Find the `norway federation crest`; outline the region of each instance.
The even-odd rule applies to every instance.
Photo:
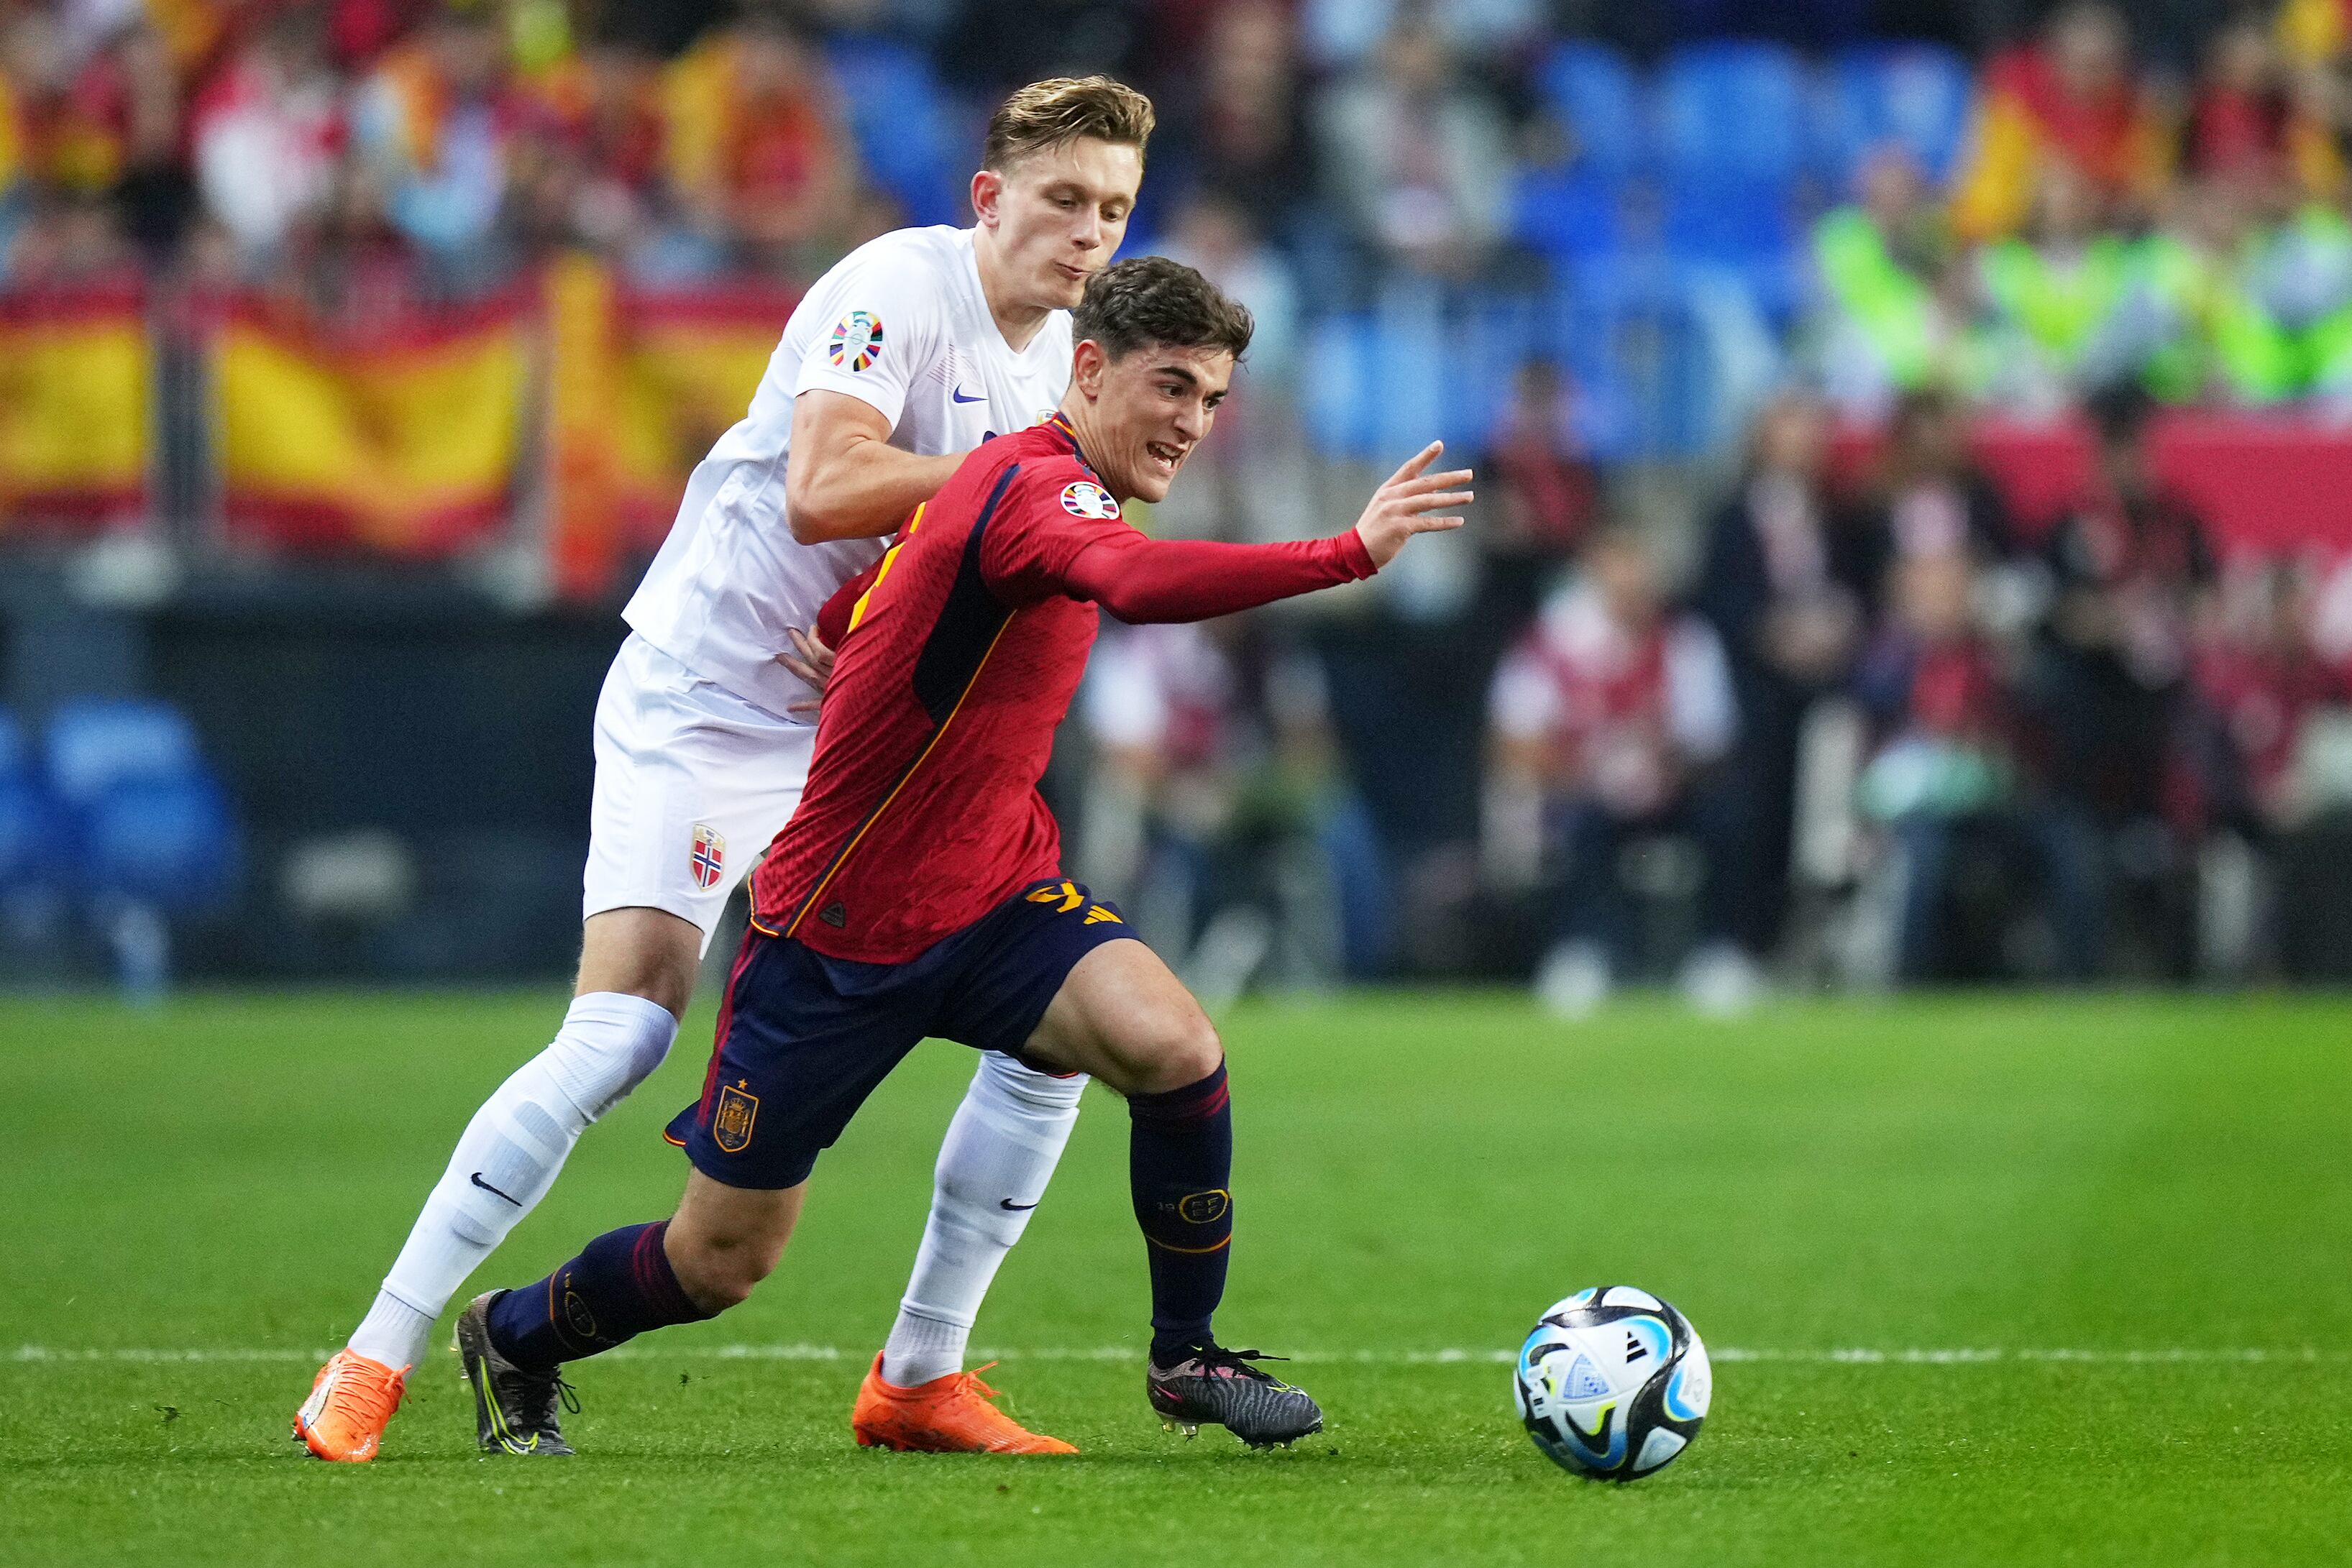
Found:
[[[1102,520],[1116,518],[1121,515],[1118,503],[1099,485],[1087,481],[1068,483],[1061,493],[1061,503],[1065,509],[1082,517]]]
[[[828,353],[833,363],[857,372],[868,368],[879,359],[884,342],[883,326],[878,317],[868,311],[857,310],[849,313],[837,323],[828,340]]]
[[[698,888],[708,889],[715,885],[724,873],[724,838],[706,824],[696,824],[693,832],[690,864],[692,876]]]

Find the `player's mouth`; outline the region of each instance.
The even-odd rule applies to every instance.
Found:
[[[1055,263],[1055,268],[1069,279],[1082,285],[1093,276],[1093,269],[1065,263]]]
[[[1187,455],[1188,449],[1162,442],[1147,442],[1145,448],[1147,456],[1161,474],[1172,477]]]

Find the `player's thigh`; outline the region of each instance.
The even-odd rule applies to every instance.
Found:
[[[805,1199],[806,1181],[781,1190],[730,1186],[697,1170],[690,1170],[684,1196],[665,1236],[665,1253],[688,1295],[706,1309],[720,1310],[738,1301],[775,1268],[792,1235]]]
[[[583,922],[617,910],[667,914],[695,929],[694,958],[705,949],[732,890],[795,809],[805,779],[814,730],[767,715],[698,678],[633,637],[617,656],[598,703],[594,731],[596,770],[592,807],[590,852],[583,876]],[[624,969],[638,956],[658,964],[663,980],[676,980],[673,944],[658,937],[659,951],[638,955],[636,939],[661,924],[635,917],[616,923],[601,960],[614,956]],[[608,988],[634,989],[625,972]],[[684,983],[691,990],[691,963]]]
[[[1106,942],[1088,952],[1070,970],[1019,1054],[1031,1064],[1052,1071],[1088,1072],[1122,1095],[1163,1092],[1196,1082],[1214,1071],[1223,1055],[1217,1033],[1195,998],[1148,945],[1131,938]]]

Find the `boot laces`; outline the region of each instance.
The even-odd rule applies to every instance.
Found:
[[[362,1427],[373,1426],[382,1405],[389,1397],[392,1409],[381,1412],[386,1420],[404,1403],[405,1390],[403,1372],[386,1368],[380,1374],[364,1367],[347,1364],[331,1379],[323,1413]]]

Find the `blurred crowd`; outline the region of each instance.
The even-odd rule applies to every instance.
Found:
[[[2136,60],[2125,11],[2095,0],[2073,0],[2032,37],[1984,63],[1970,131],[1947,183],[1939,188],[1905,151],[1880,150],[1858,168],[1853,201],[1818,220],[1811,244],[1820,287],[1806,355],[1825,388],[1849,411],[1878,414],[1895,393],[1937,384],[2002,407],[2045,414],[2101,387],[2133,382],[2166,402],[2213,402],[2254,408],[2316,399],[2338,417],[2352,413],[2352,222],[2347,222],[2346,149],[2352,114],[2344,75],[2345,16],[2334,1],[2231,9],[2203,37],[2186,81],[2150,75]]]
[[[1266,615],[1209,628],[1106,628],[1076,726],[1086,757],[1063,790],[1079,874],[1127,904],[1205,992],[1407,972],[1534,971],[1549,1002],[1574,1013],[1629,979],[1676,978],[1703,1007],[1737,1009],[1781,974],[1873,985],[1986,977],[2231,978],[2324,968],[2305,894],[2352,792],[2352,574],[2323,553],[2233,550],[2149,459],[2150,423],[2178,404],[2352,414],[2352,5],[2341,0],[2151,6],[1675,3],[1625,10],[1538,0],[0,0],[0,298],[135,274],[167,287],[255,290],[337,318],[505,289],[556,253],[589,252],[645,287],[804,284],[862,239],[908,222],[958,222],[981,119],[1011,85],[1059,71],[1112,70],[1154,95],[1160,121],[1130,243],[1199,264],[1256,310],[1261,332],[1229,419],[1160,527],[1246,538],[1319,528],[1360,492],[1353,463],[1427,415],[1476,447],[1478,524],[1332,617]],[[2054,516],[2018,517],[1970,455],[1970,420],[1986,413],[2092,422],[2093,475]],[[1636,327],[1666,306],[1698,324],[1721,451],[1631,443],[1618,373],[1668,356]],[[1328,432],[1338,381],[1388,406],[1356,441]],[[1346,359],[1335,320],[1369,318],[1385,357]],[[1665,493],[1625,459],[1684,458]]]
[[[2158,478],[2147,451],[2155,399],[2126,384],[2094,396],[2097,458],[2089,483],[2038,532],[2021,527],[1969,455],[1962,403],[1947,391],[1906,393],[1876,461],[1843,476],[1834,470],[1830,408],[1813,392],[1784,392],[1756,420],[1744,472],[1706,526],[1696,567],[1677,596],[1648,543],[1624,529],[1598,529],[1494,678],[1484,848],[1498,879],[1549,883],[1557,895],[1539,987],[1564,1011],[1589,1008],[1643,952],[1633,909],[1668,850],[1683,858],[1696,921],[1683,982],[1702,1005],[1735,1007],[1754,993],[1772,959],[1790,960],[1789,917],[1801,912],[1817,972],[1863,985],[1994,978],[2230,980],[2308,969],[2341,900],[2312,879],[2351,810],[2352,569],[2321,555],[2223,557],[2195,507]]]

